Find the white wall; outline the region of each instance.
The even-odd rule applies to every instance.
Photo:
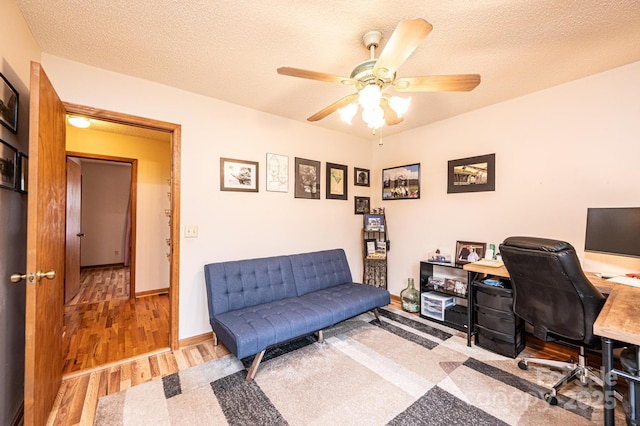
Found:
[[[389,290],[398,295],[409,277],[419,278],[419,261],[425,259],[428,252],[439,248],[453,253],[457,240],[493,243],[497,245],[510,235],[540,236],[564,240],[573,243],[587,271],[640,272],[640,260],[606,255],[583,254],[587,207],[640,206],[639,172],[640,144],[640,62],[606,72],[439,122],[385,139],[383,147],[373,150],[372,203],[385,206],[392,242],[389,258]],[[490,192],[447,194],[447,161],[492,153],[496,153],[496,191]],[[381,200],[381,168],[421,162],[421,200]]]
[[[82,161],[82,226],[81,231],[84,235],[81,247],[81,266],[107,265],[111,264],[124,263],[124,255],[126,226],[131,183],[131,166],[127,163],[115,163]]]
[[[26,272],[26,236],[27,196],[10,190],[0,188],[0,278],[0,322],[2,329],[0,333],[0,409],[0,424],[11,424],[23,400],[25,295],[25,283],[16,284],[9,282],[9,276],[14,272]],[[0,0],[0,72],[8,79],[19,94],[19,103],[18,132],[14,134],[4,127],[0,125],[0,138],[25,154],[28,150],[30,61],[40,59],[40,50],[30,33],[24,20],[13,0]]]
[[[362,216],[354,214],[353,195],[368,195],[369,188],[353,187],[353,167],[371,168],[371,142],[334,132],[146,81],[86,66],[44,53],[42,64],[62,100],[78,104],[175,123],[182,125],[181,168],[181,234],[179,339],[210,332],[206,302],[203,265],[210,262],[342,247],[346,252],[354,278],[360,279],[362,272],[360,237]],[[226,157],[259,162],[260,193],[220,192],[219,157]],[[322,200],[295,199],[293,191],[293,172],[294,156],[322,162]],[[266,192],[265,187],[266,156],[268,152],[290,156],[290,184],[288,193]],[[326,161],[349,166],[349,200],[325,200],[324,170]],[[198,225],[199,239],[184,239],[184,225]]]
[[[517,234],[537,235],[566,240],[582,251],[587,206],[638,206],[637,172],[640,126],[637,121],[640,88],[637,80],[640,64],[637,63],[386,138],[382,147],[374,143],[160,85],[90,67],[45,54],[42,63],[63,100],[74,103],[182,124],[182,176],[181,225],[199,225],[199,239],[181,239],[180,339],[209,331],[204,290],[203,265],[209,262],[338,247],[345,247],[354,277],[359,280],[362,271],[359,235],[362,217],[353,215],[353,195],[367,195],[367,191],[353,186],[351,171],[354,165],[372,170],[372,207],[386,207],[392,246],[389,259],[389,290],[398,295],[409,277],[417,278],[419,261],[435,248],[454,250],[456,240],[500,242],[507,236]],[[327,161],[350,166],[349,201],[294,199],[292,189],[286,194],[265,192],[265,156],[267,152],[289,155],[292,166],[295,156],[316,160]],[[496,153],[496,191],[483,193],[446,194],[447,160]],[[422,195],[420,200],[380,201],[381,168],[421,162],[422,166]],[[219,157],[259,161],[261,180],[259,193],[219,192]],[[617,257],[585,255],[585,269],[640,270],[637,260],[621,260]]]

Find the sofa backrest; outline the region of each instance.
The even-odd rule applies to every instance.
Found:
[[[315,291],[331,287],[338,285],[352,282],[352,278],[344,249],[329,250],[307,253],[291,255],[290,257],[298,295],[299,296]]]
[[[238,309],[296,296],[296,291],[291,263],[288,256],[277,256],[273,257],[215,263],[205,265],[205,279],[210,317]]]

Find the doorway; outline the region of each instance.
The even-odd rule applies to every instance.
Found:
[[[91,120],[95,130],[105,132],[123,132],[137,135],[143,138],[150,138],[152,133],[161,133],[169,140],[169,163],[170,175],[162,184],[166,206],[161,212],[165,221],[164,225],[168,231],[166,238],[162,238],[163,261],[168,263],[167,285],[159,290],[145,290],[143,282],[138,275],[139,282],[136,281],[136,245],[133,237],[131,250],[131,264],[130,307],[117,307],[116,310],[122,312],[127,309],[131,312],[142,309],[157,311],[166,314],[167,320],[162,326],[166,336],[163,346],[172,350],[178,348],[178,331],[179,257],[179,210],[180,188],[179,175],[180,153],[180,126],[175,124],[91,108],[83,106],[64,103],[68,115],[81,116]],[[115,270],[110,267],[97,271],[98,276],[121,277],[127,274],[127,269]],[[104,155],[72,152],[73,156],[80,155],[98,160],[123,160],[115,156],[107,159]],[[138,197],[134,195],[137,189],[136,179],[131,179],[132,205]],[[149,347],[134,342],[138,354],[149,352]],[[131,223],[135,233],[136,220],[132,217]],[[141,218],[143,213],[138,211]],[[115,253],[111,247],[111,254]],[[102,309],[108,310],[104,305]]]

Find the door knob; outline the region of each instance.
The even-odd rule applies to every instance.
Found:
[[[15,273],[10,276],[10,281],[14,283],[17,283],[21,281],[22,280],[27,278],[27,275],[25,274]]]
[[[55,278],[56,274],[55,270],[51,270],[45,273],[38,271],[36,274],[38,280],[41,280],[42,278],[53,279]]]

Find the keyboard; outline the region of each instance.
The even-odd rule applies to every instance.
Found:
[[[615,283],[627,285],[640,288],[640,279],[624,276],[617,276],[606,280]]]

